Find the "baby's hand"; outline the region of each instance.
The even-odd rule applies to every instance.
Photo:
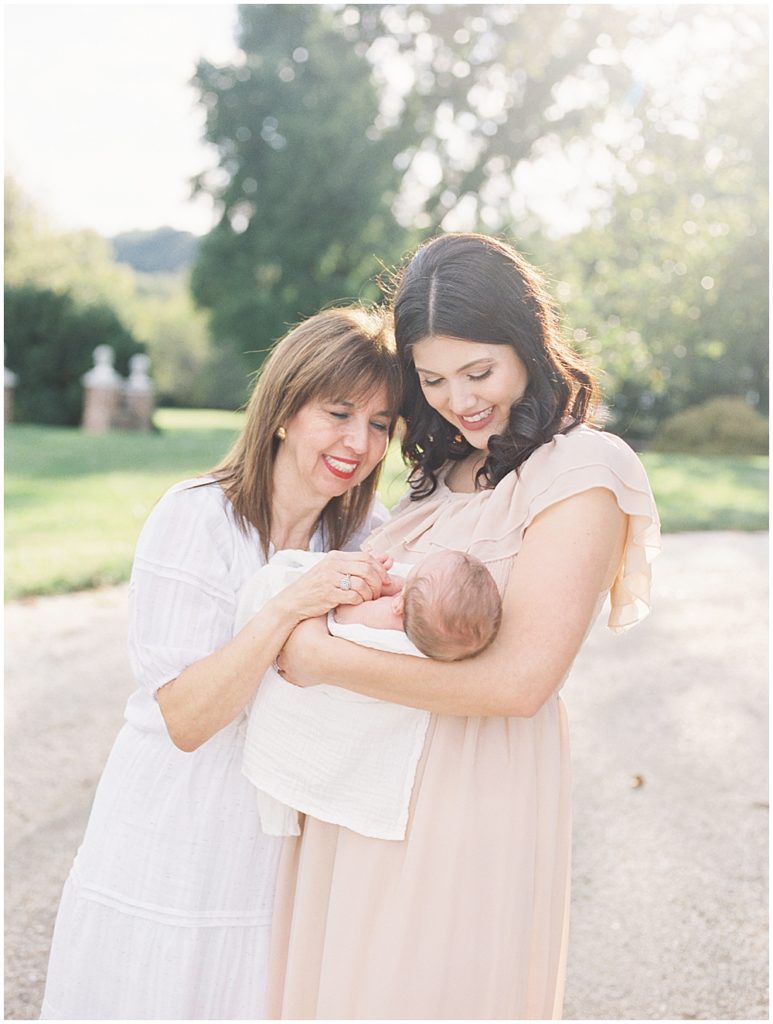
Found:
[[[403,577],[398,575],[387,575],[386,581],[382,584],[381,597],[391,597],[401,592],[404,586],[405,581]]]
[[[393,596],[402,590],[404,582],[403,578],[398,576],[390,576],[388,574],[382,584],[380,596]],[[361,549],[382,565],[383,568],[388,571],[394,565],[394,558],[390,555],[386,553],[375,553],[369,543],[364,543]],[[335,621],[339,621],[337,617]]]
[[[372,556],[381,563],[386,570],[390,569],[394,563],[394,558],[390,555],[386,553],[376,553],[372,551],[368,551]]]

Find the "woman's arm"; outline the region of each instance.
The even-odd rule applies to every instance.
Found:
[[[158,689],[156,695],[170,738],[183,751],[191,752],[233,720],[253,696],[264,674],[274,661],[279,651],[294,627],[305,618],[324,614],[331,608],[343,603],[354,604],[389,591],[394,584],[389,578],[383,565],[373,556],[358,552],[332,552],[295,582],[265,604],[232,639],[209,655],[188,666],[175,678]],[[344,573],[351,574],[351,589],[343,592],[338,585]]]
[[[284,676],[303,685],[331,683],[380,699],[441,713],[464,716],[495,715],[528,717],[535,714],[566,676],[592,621],[600,593],[612,584],[622,559],[628,522],[610,490],[595,488],[551,505],[537,516],[526,531],[503,598],[503,620],[497,639],[483,654],[460,662],[441,662],[371,651],[323,634],[318,623],[301,624],[288,641],[278,660]]]

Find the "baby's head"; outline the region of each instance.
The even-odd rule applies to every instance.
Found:
[[[490,573],[479,559],[464,552],[445,550],[427,556],[410,571],[400,596],[404,630],[414,645],[424,654],[433,659],[449,661],[460,660],[480,653],[492,642],[500,626],[502,611],[500,595]]]

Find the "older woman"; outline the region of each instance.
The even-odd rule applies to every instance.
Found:
[[[406,380],[404,453],[412,465],[411,493],[391,522],[369,542],[406,563],[443,548],[467,551],[484,561],[503,593],[503,619],[497,639],[484,653],[463,662],[419,661],[362,649],[328,635],[321,620],[300,624],[278,661],[287,678],[302,684],[335,682],[357,692],[434,712],[415,785],[407,834],[401,843],[370,839],[307,816],[301,837],[288,841],[280,871],[269,999],[269,1015],[288,1019],[544,1019],[561,1014],[566,952],[570,833],[570,788],[566,717],[559,690],[606,596],[610,597],[609,627],[624,630],[645,615],[649,597],[649,564],[658,547],[658,517],[643,467],[624,441],[586,425],[596,396],[591,377],[579,358],[562,344],[556,318],[536,272],[510,246],[484,235],[444,235],[422,246],[407,265],[395,295],[395,334]]]
[[[361,540],[385,515],[372,511],[378,471],[393,429],[400,391],[400,369],[382,318],[360,309],[337,309],[318,314],[288,333],[268,358],[250,401],[244,431],[229,454],[210,476],[175,484],[156,505],[139,538],[130,586],[130,659],[139,688],[128,700],[126,719],[100,781],[86,834],[66,883],[54,935],[42,1017],[65,1019],[247,1019],[262,1015],[270,922],[280,841],[261,834],[255,790],[241,773],[244,710],[293,627],[302,619],[391,590],[383,562],[355,550]],[[335,550],[234,635],[234,616],[239,588],[274,551],[285,547]]]

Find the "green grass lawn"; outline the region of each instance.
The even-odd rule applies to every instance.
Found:
[[[210,469],[226,452],[244,420],[241,414],[206,410],[158,410],[155,419],[160,432],[147,435],[124,433],[88,436],[76,429],[10,425],[5,433],[5,598],[82,589],[127,580],[136,537],[153,504],[171,483]],[[768,529],[767,457],[700,457],[647,453],[643,457],[658,503],[665,530]],[[379,492],[390,508],[404,491],[405,471],[397,448],[389,452]]]
[[[678,532],[698,530],[739,530],[756,531],[768,529],[768,456],[700,456],[644,452],[641,457],[647,471],[660,513],[664,532]]]
[[[154,418],[161,432],[149,434],[121,432],[99,436],[85,435],[78,429],[12,425],[5,432],[5,598],[38,593],[57,593],[127,580],[138,532],[154,503],[171,483],[210,469],[228,449],[243,423],[242,415],[212,410],[159,410]]]

